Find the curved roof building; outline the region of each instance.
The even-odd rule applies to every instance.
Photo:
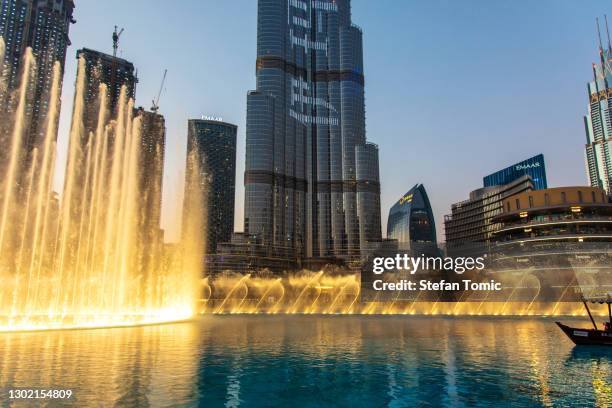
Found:
[[[501,274],[521,272],[521,286],[537,287],[536,302],[549,301],[581,301],[583,296],[601,295],[601,291],[608,291],[612,268],[612,205],[603,189],[582,186],[553,188],[523,192],[504,199],[502,213],[493,218],[493,222],[499,224],[493,235],[488,267]],[[532,294],[523,300],[534,300]]]
[[[501,226],[494,234],[494,239],[498,247],[522,247],[524,252],[525,244],[530,244],[529,248],[536,246],[540,252],[551,243],[573,243],[573,250],[583,245],[578,245],[585,243],[605,243],[608,249],[612,240],[612,205],[603,189],[590,187],[561,187],[542,190],[525,192],[506,198],[503,204],[503,213],[494,218],[494,222],[498,222]]]
[[[431,207],[425,188],[422,184],[417,184],[402,197],[398,201],[390,210],[387,226],[387,238],[393,239],[397,240],[400,248],[410,248],[414,249],[417,246],[426,247],[432,244],[435,246],[437,242],[434,216]]]

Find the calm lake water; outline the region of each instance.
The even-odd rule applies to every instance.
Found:
[[[343,406],[352,407],[519,406],[612,406],[612,348],[575,348],[551,320],[422,317],[296,316],[208,316],[190,323],[146,327],[33,333],[0,334],[0,406],[8,406],[6,390],[15,387],[73,389],[75,396],[66,406],[107,406],[298,407]],[[61,406],[56,400],[47,406]]]

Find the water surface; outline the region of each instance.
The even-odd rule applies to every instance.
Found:
[[[7,406],[6,388],[71,388],[76,396],[65,405],[88,406],[196,406],[263,407],[280,406],[303,407],[336,406],[365,407],[462,406],[612,406],[612,348],[575,348],[549,319],[500,319],[425,317],[301,316],[207,316],[190,323],[145,327],[30,333],[0,333],[0,406]],[[59,406],[54,400],[49,406]]]

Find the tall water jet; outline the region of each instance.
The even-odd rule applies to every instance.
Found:
[[[190,256],[185,259],[185,266],[186,272],[190,277],[189,281],[195,278],[197,279],[208,272],[202,269],[203,249],[206,244],[206,234],[201,233],[208,227],[206,223],[207,218],[205,213],[206,209],[205,203],[207,202],[210,185],[206,177],[202,177],[202,174],[207,171],[206,165],[199,156],[200,149],[195,145],[192,150],[187,152],[187,158],[185,180],[186,186],[183,207],[183,214],[182,237],[181,241],[182,245],[182,251]],[[200,297],[200,287],[194,286],[188,289],[198,300]]]
[[[69,272],[68,258],[70,255],[68,245],[73,241],[69,239],[73,227],[72,224],[74,216],[72,207],[75,201],[73,195],[77,185],[77,171],[80,167],[82,135],[83,129],[84,99],[86,72],[85,73],[86,64],[85,60],[82,56],[78,61],[78,66],[72,120],[69,139],[67,165],[65,175],[65,181],[60,214],[60,226],[58,234],[58,242],[59,250],[56,271],[58,272],[57,281],[55,289],[55,304],[51,305],[49,312],[50,316],[54,316],[60,309],[62,300],[67,298],[61,295],[64,293],[65,274]]]
[[[3,37],[1,35],[0,38],[0,59],[2,67],[3,69],[4,65],[5,49],[5,42]]]
[[[11,137],[9,150],[8,165],[4,174],[4,184],[2,187],[2,202],[0,220],[0,252],[3,250],[9,227],[7,223],[12,210],[11,206],[14,195],[18,186],[19,168],[19,164],[22,158],[23,139],[27,128],[27,123],[26,119],[28,106],[28,90],[31,84],[31,77],[35,62],[31,48],[27,48],[24,57],[23,70],[19,90],[18,103],[15,114],[13,131]]]
[[[48,225],[49,206],[52,190],[52,180],[55,158],[55,138],[59,114],[61,83],[61,67],[58,61],[54,63],[48,113],[42,155],[41,167],[34,193],[36,200],[34,214],[32,245],[30,257],[26,301],[28,313],[32,311],[37,302],[37,297],[40,274],[45,252],[46,238],[46,233]]]
[[[6,91],[5,78],[5,67],[4,63],[5,53],[5,43],[4,39],[1,35],[0,38],[0,100],[1,102],[3,98]]]

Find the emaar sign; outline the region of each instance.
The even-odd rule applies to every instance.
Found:
[[[541,167],[541,163],[539,162],[535,162],[537,163],[525,164],[520,164],[514,167],[516,171],[520,171],[527,170],[535,168],[539,168]]]

